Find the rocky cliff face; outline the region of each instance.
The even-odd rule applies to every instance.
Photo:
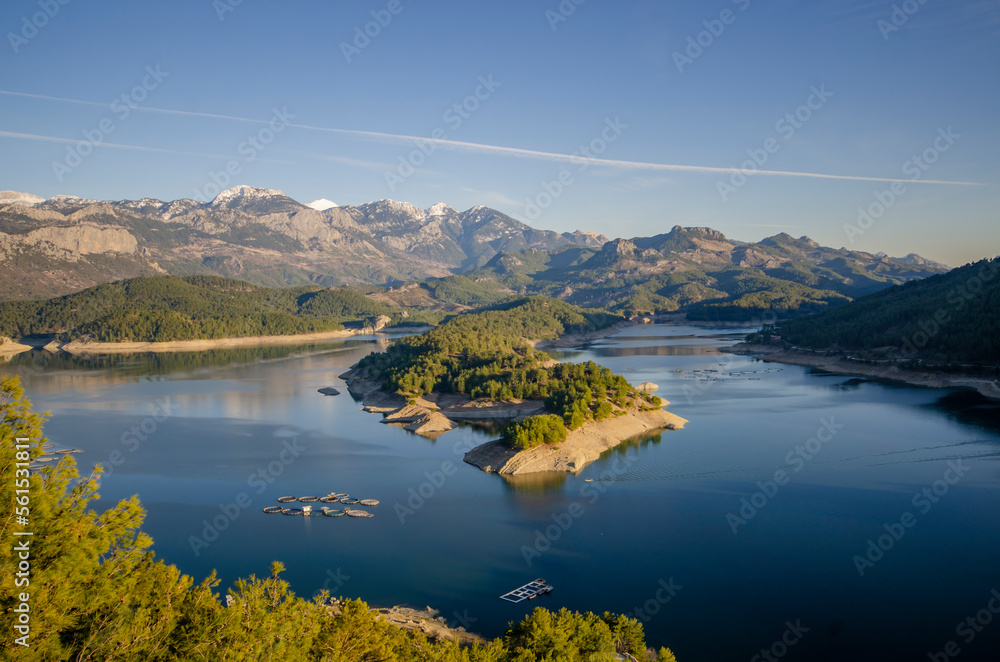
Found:
[[[150,198],[107,202],[68,196],[47,199],[12,191],[0,192],[0,248],[9,260],[17,256],[17,283],[13,282],[14,271],[0,268],[0,296],[28,297],[57,295],[118,278],[162,272],[174,274],[213,273],[272,286],[305,284],[394,283],[450,275],[484,264],[500,251],[518,251],[530,248],[546,250],[578,243],[598,248],[608,239],[591,233],[561,234],[535,229],[481,205],[461,213],[441,202],[424,211],[408,203],[384,200],[353,207],[332,207],[321,210],[303,205],[276,190],[238,186],[221,193],[209,204],[187,199],[166,202]]]
[[[135,254],[138,249],[138,243],[135,237],[126,230],[119,228],[108,228],[89,223],[68,227],[46,227],[20,235],[0,234],[0,249],[7,255],[14,251],[36,250],[49,257],[74,262],[89,255]]]

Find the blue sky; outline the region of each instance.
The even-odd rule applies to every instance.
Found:
[[[675,224],[709,226],[748,242],[783,231],[831,245],[901,255],[912,251],[954,266],[1000,252],[1000,2],[715,0],[708,2],[521,1],[475,3],[380,0],[347,3],[202,0],[107,2],[76,0],[7,0],[0,11],[0,150],[0,189],[110,199],[212,197],[218,181],[277,188],[303,203],[324,197],[344,205],[391,197],[426,208],[440,201],[462,210],[483,203],[537,227],[562,231],[579,229],[626,237],[663,233]],[[739,169],[792,173],[743,175]]]

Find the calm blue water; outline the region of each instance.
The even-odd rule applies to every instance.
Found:
[[[113,469],[102,485],[100,508],[137,493],[149,513],[144,526],[161,558],[199,579],[217,568],[224,587],[240,576],[267,574],[271,560],[282,560],[295,592],[309,597],[322,588],[379,605],[435,606],[453,623],[493,637],[536,606],[630,613],[644,621],[650,644],[671,646],[681,660],[749,660],[763,649],[787,660],[924,660],[954,641],[962,660],[1000,660],[1000,615],[989,612],[992,591],[1000,587],[1000,408],[965,392],[919,389],[815,372],[724,353],[745,331],[656,325],[639,326],[577,350],[556,352],[561,361],[598,361],[634,382],[653,381],[673,412],[690,420],[685,429],[626,443],[576,476],[527,477],[512,482],[462,463],[463,449],[491,438],[486,432],[463,426],[431,442],[361,412],[336,376],[379,344],[366,338],[303,348],[84,361],[22,357],[5,368],[21,374],[34,405],[53,414],[45,429],[56,446],[82,448],[81,470],[99,462]],[[282,495],[325,494],[333,490],[382,500],[373,519],[284,517],[260,512]],[[550,595],[517,605],[499,601],[498,595],[540,576],[556,587]],[[345,393],[326,398],[315,390],[332,384]]]

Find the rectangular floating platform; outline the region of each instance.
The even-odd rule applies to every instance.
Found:
[[[499,598],[514,603],[518,603],[527,599],[533,599],[539,595],[553,590],[552,586],[547,584],[544,579],[537,579],[503,595]]]

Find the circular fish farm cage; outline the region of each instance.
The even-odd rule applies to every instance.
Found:
[[[263,508],[263,513],[274,514],[280,513],[284,510],[279,506],[268,506]]]
[[[339,497],[333,496],[328,495],[320,498],[319,501],[325,503],[335,503],[339,501]]]
[[[311,503],[319,501],[319,497],[315,496],[302,496],[298,497],[298,501],[302,503]]]
[[[293,496],[282,496],[277,498],[278,503],[292,503],[297,501],[297,497]]]
[[[371,513],[366,511],[358,510],[347,509],[346,514],[351,517],[362,518],[369,518],[375,516]]]
[[[360,499],[360,505],[367,506],[379,506],[380,501],[376,499]]]
[[[360,503],[360,499],[354,498],[345,497],[341,498],[341,502],[346,505],[352,505]]]
[[[332,509],[322,510],[323,514],[330,517],[340,517],[345,514],[345,510]]]
[[[301,516],[303,513],[302,509],[296,508],[286,508],[282,510],[282,514],[290,516]]]

